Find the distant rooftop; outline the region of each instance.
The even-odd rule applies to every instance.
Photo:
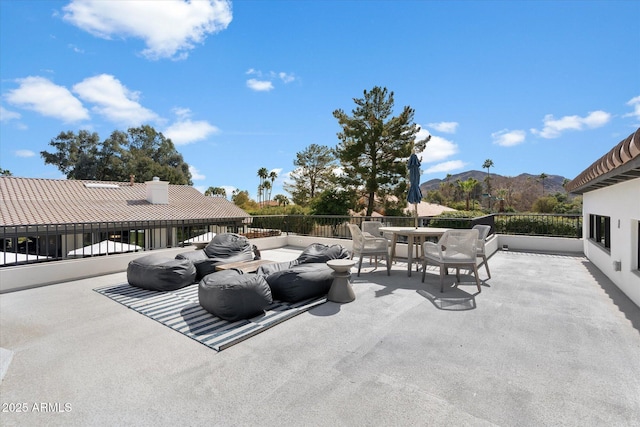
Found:
[[[182,185],[168,185],[168,205],[154,205],[147,201],[147,188],[145,183],[141,183],[43,179],[2,176],[0,180],[0,194],[2,202],[0,206],[0,223],[7,226],[33,224],[61,224],[105,221],[110,222],[154,220],[180,220],[214,218],[246,218],[248,214],[224,197],[211,197],[205,196],[193,187]]]

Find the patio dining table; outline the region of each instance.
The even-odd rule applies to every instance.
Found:
[[[450,228],[422,227],[392,227],[384,226],[379,228],[380,232],[392,233],[391,251],[390,258],[393,262],[396,256],[396,245],[399,236],[407,237],[408,243],[408,260],[407,264],[408,276],[411,277],[414,247],[416,252],[416,259],[422,255],[418,252],[422,250],[422,246],[428,237],[441,237]]]

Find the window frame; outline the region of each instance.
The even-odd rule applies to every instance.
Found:
[[[589,239],[596,244],[610,253],[611,245],[611,218],[608,216],[593,214],[589,214]]]

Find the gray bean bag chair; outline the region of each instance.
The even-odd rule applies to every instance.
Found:
[[[130,261],[127,270],[127,281],[133,286],[149,290],[164,291],[176,290],[195,283],[196,269],[192,262],[188,260],[180,260],[163,257],[162,255],[152,254]]]
[[[238,270],[227,270],[208,275],[200,281],[198,291],[199,303],[205,310],[218,317],[228,321],[234,321],[251,318],[264,312],[264,309],[272,303],[272,293],[264,277],[253,274],[244,274]]]
[[[215,272],[215,267],[220,264],[242,261],[250,261],[254,259],[254,254],[252,246],[247,238],[238,234],[232,233],[225,233],[221,234],[217,234],[207,246],[201,250],[195,250],[182,253],[176,255],[176,259],[186,259],[191,261],[195,266],[197,272],[196,281],[199,281],[207,275]]]
[[[283,301],[293,303],[327,294],[333,281],[333,270],[326,265],[326,261],[333,259],[340,259],[349,258],[350,252],[339,245],[328,246],[316,243],[307,247],[297,259],[289,262],[262,265],[255,274],[264,276],[271,289],[274,298]]]

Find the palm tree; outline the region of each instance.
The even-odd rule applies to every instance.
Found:
[[[224,188],[220,187],[215,187],[211,186],[204,192],[205,196],[219,196],[227,198],[226,197],[226,191]]]
[[[471,194],[478,183],[478,182],[479,181],[474,178],[469,178],[468,180],[462,181],[458,180],[458,185],[466,196],[466,210],[469,210],[470,198]]]
[[[276,194],[273,199],[278,203],[278,206],[285,206],[289,205],[290,201],[288,197],[284,195],[280,194]]]
[[[487,176],[485,180],[487,189],[487,193],[489,202],[489,212],[491,209],[491,194],[490,173],[490,168],[494,166],[494,162],[490,159],[486,159],[482,167],[487,170]]]
[[[260,184],[258,187],[257,192],[258,198],[258,202],[261,206],[262,204],[263,191],[264,189],[263,184]]]
[[[271,182],[267,181],[266,180],[263,184],[264,198],[265,200],[263,201],[267,202],[267,206],[269,201],[270,203],[270,196],[272,189],[272,187]]]
[[[273,188],[273,185],[278,175],[276,171],[272,170],[269,174],[268,178],[271,180],[271,185],[269,190],[268,199],[270,202],[271,198],[271,192]]]
[[[545,179],[548,178],[548,175],[543,172],[539,176],[539,178],[542,184],[542,195],[544,198],[544,187]]]
[[[261,205],[263,200],[262,198],[265,180],[268,178],[268,170],[264,167],[263,167],[258,170],[257,175],[260,179],[260,183],[258,189],[259,199],[258,201]]]

